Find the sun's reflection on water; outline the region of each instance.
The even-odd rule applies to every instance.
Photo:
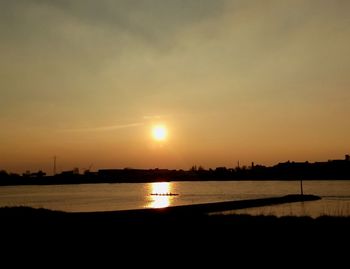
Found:
[[[171,205],[174,198],[174,194],[172,192],[172,183],[168,182],[156,182],[152,183],[149,183],[151,192],[149,195],[150,199],[150,201],[147,207],[152,208],[162,208],[167,207]]]

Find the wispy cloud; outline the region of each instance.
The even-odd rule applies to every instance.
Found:
[[[68,132],[91,132],[106,131],[110,131],[122,129],[131,128],[141,126],[145,124],[142,122],[134,122],[136,123],[123,124],[115,125],[103,126],[95,127],[83,128],[79,128],[65,129],[61,131]]]
[[[157,120],[165,118],[171,116],[171,115],[164,114],[162,115],[144,115],[143,118],[145,120]]]
[[[92,127],[80,128],[69,128],[61,130],[61,131],[66,132],[95,132],[110,131],[137,127],[142,126],[152,121],[160,120],[172,116],[169,114],[157,114],[155,115],[144,115],[140,121],[127,123],[123,124],[119,124],[103,126]]]

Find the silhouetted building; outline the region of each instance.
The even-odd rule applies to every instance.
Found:
[[[345,161],[350,161],[350,155],[345,155]]]
[[[75,174],[75,171],[73,170],[69,170],[71,171],[63,171],[59,174],[56,175],[59,176],[63,176],[61,177],[71,176]]]
[[[25,177],[36,178],[40,178],[46,176],[46,173],[40,170],[38,172],[34,173],[32,173],[28,170],[21,176]]]

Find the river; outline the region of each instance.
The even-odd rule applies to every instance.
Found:
[[[30,186],[0,186],[0,207],[11,206],[25,206],[70,212],[108,211],[147,208],[158,208],[170,206],[248,199],[279,196],[300,193],[300,181],[209,181],[205,182],[174,182],[140,183],[93,184]],[[304,194],[314,194],[322,197],[320,201],[302,202],[224,212],[230,214],[234,213],[258,215],[274,215],[279,216],[288,215],[317,217],[321,215],[344,216],[350,216],[350,181],[324,180],[320,181],[303,181]],[[166,195],[171,193],[175,195]]]

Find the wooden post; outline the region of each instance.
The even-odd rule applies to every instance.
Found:
[[[300,186],[301,192],[301,196],[303,196],[303,186],[302,179],[300,179]]]
[[[56,173],[56,161],[57,157],[55,155],[54,157],[53,170],[53,174],[55,177]]]

